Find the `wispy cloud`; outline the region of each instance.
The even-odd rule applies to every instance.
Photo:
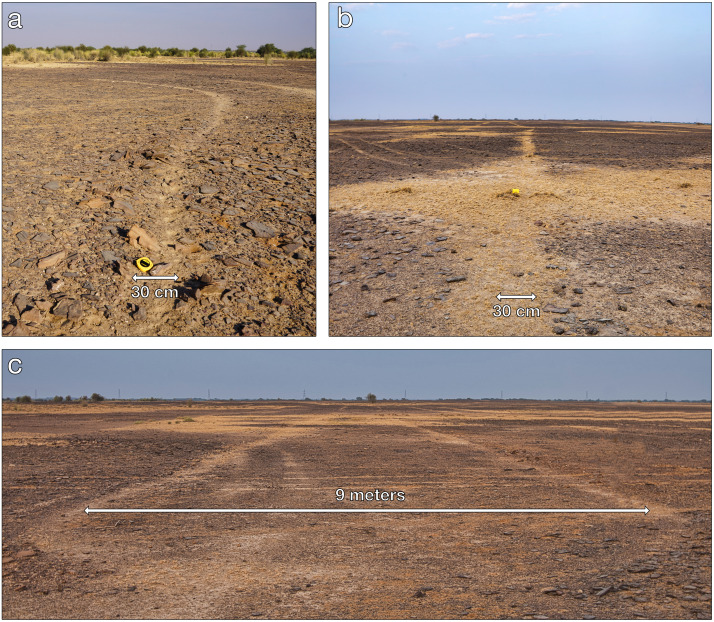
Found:
[[[514,38],[519,39],[531,39],[549,37],[555,35],[552,33],[539,33],[537,34],[519,34],[514,36]]]
[[[382,32],[381,30],[381,35],[386,36],[406,36],[409,34],[399,30],[383,30]]]
[[[406,42],[395,42],[391,47],[391,49],[396,50],[406,49],[411,48],[416,48],[416,45],[412,43]]]
[[[546,11],[554,12],[558,12],[567,9],[573,8],[577,8],[581,6],[581,3],[558,3],[558,4],[546,6]]]
[[[443,41],[437,43],[437,47],[441,49],[455,47],[465,40],[461,37],[457,37],[455,38]]]
[[[492,37],[494,33],[468,33],[468,34],[443,41],[437,43],[437,47],[442,49],[455,47],[464,43],[468,40],[473,39],[486,39]]]
[[[499,16],[497,16],[493,19],[504,21],[524,21],[532,18],[537,14],[533,13],[520,13],[516,14]]]

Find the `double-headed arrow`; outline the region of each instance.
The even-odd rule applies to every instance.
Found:
[[[644,508],[630,509],[617,509],[589,508],[573,509],[569,508],[551,509],[529,508],[493,509],[492,508],[444,509],[405,508],[371,509],[358,508],[332,509],[299,508],[281,509],[263,508],[235,509],[226,508],[222,509],[211,508],[195,509],[164,508],[154,509],[129,509],[85,508],[85,513],[224,513],[239,513],[246,514],[269,513],[640,513],[647,514],[650,510],[645,506]]]
[[[170,280],[177,281],[179,276],[175,275],[169,276],[140,276],[135,274],[132,278],[135,282],[139,280]]]
[[[536,298],[535,294],[525,295],[503,295],[500,293],[496,296],[499,301],[503,299],[528,299],[533,300]]]

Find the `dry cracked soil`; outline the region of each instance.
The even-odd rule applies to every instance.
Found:
[[[335,336],[670,335],[711,335],[711,125],[647,123],[504,121],[337,121],[330,124],[330,333]],[[535,295],[535,299],[497,299],[497,295]]]
[[[35,68],[6,67],[3,71],[3,335],[99,335],[149,336],[312,335],[315,331],[315,63],[307,61],[276,62],[228,61],[215,62],[137,63],[83,63]],[[137,260],[145,255],[155,265],[146,276],[178,276],[177,280],[134,281]]]
[[[711,619],[711,404],[671,403],[540,402],[488,400],[423,402],[312,402],[134,403],[5,405],[3,415],[3,607],[4,618],[500,619]],[[650,509],[650,513],[510,514],[85,514],[84,507],[96,508],[599,508]],[[377,490],[405,494],[404,502],[351,501],[352,494]],[[345,490],[345,501],[337,501],[336,490]]]

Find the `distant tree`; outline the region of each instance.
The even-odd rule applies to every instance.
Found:
[[[229,47],[227,49],[226,47],[224,54],[226,59],[227,58],[231,58],[233,57],[233,53],[230,47]]]
[[[58,403],[63,401],[63,397],[57,395],[53,397],[53,402],[58,402]]]
[[[115,48],[115,50],[118,55],[118,56],[123,57],[128,55],[130,51],[130,48],[126,46],[122,47]]]
[[[107,45],[100,50],[98,57],[98,61],[109,62],[114,55],[114,51],[111,47]]]
[[[149,56],[151,58],[156,58],[158,55],[159,57],[160,52],[158,48],[155,47],[150,49]]]
[[[249,54],[246,50],[246,44],[241,44],[236,47],[235,57],[245,57]]]
[[[106,399],[102,395],[97,393],[93,393],[90,399],[94,402],[98,402],[103,401]]]
[[[291,51],[287,52],[287,57],[290,59],[295,59],[299,58],[299,52],[295,51]]]
[[[204,48],[199,51],[199,57],[204,58],[209,56],[208,50],[205,48]]]
[[[307,47],[300,50],[299,54],[299,58],[315,59],[316,57],[316,52],[315,48],[311,47]]]
[[[440,118],[439,115],[433,115],[433,121],[439,121]]]
[[[19,396],[16,398],[16,402],[21,403],[30,403],[32,402],[32,398],[30,396],[26,395],[24,396]]]
[[[263,45],[258,48],[257,52],[261,57],[265,57],[267,55],[278,55],[282,54],[282,50],[278,49],[273,43],[269,43]]]
[[[196,47],[192,47],[190,51],[194,53],[198,53],[199,51],[200,50]]]
[[[137,49],[140,53],[144,54],[150,49],[146,46],[142,45],[143,46],[139,46]]]
[[[72,399],[70,395],[67,395],[65,398],[65,402],[72,402]]]
[[[367,401],[370,403],[376,403],[377,399],[376,395],[375,395],[372,393],[368,393],[366,397]]]
[[[2,54],[4,55],[8,55],[12,53],[13,52],[17,51],[17,47],[13,44],[10,44],[2,48]]]

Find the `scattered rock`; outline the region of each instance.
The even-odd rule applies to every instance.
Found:
[[[135,224],[132,226],[127,235],[130,245],[136,248],[142,247],[151,251],[159,251],[161,247],[155,237],[147,231]]]
[[[66,251],[59,251],[43,258],[39,260],[38,265],[38,269],[45,269],[51,267],[55,265],[64,259],[67,255]]]
[[[58,181],[50,181],[43,185],[42,188],[46,190],[57,190],[61,187]]]
[[[252,230],[255,236],[261,238],[271,238],[276,235],[276,231],[270,226],[260,222],[256,221],[250,221],[246,223],[246,227],[251,230]]]
[[[109,250],[104,250],[100,252],[105,263],[109,263],[117,261],[117,262],[121,260],[115,255],[113,251]]]
[[[66,318],[70,320],[78,320],[82,315],[82,309],[80,301],[66,298],[58,302],[52,310],[51,313],[56,316]]]
[[[467,277],[465,276],[454,276],[452,277],[448,277],[446,280],[447,283],[452,283],[465,281]]]
[[[562,307],[557,307],[549,303],[543,307],[543,311],[547,312],[560,314],[564,314],[568,313],[569,309]]]

